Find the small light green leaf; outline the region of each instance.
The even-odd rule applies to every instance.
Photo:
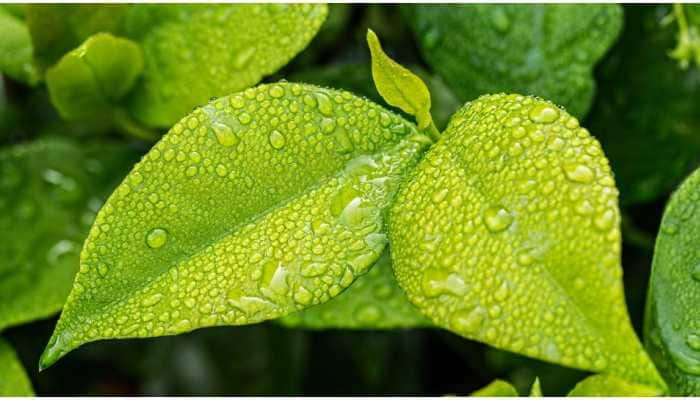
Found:
[[[663,391],[656,388],[630,382],[615,376],[604,374],[597,374],[588,377],[577,384],[573,390],[567,395],[574,397],[592,396],[601,397],[626,397],[630,396],[639,397],[653,397],[663,395]]]
[[[470,394],[470,396],[475,397],[518,397],[519,395],[515,388],[509,383],[503,380],[497,379],[486,386]]]
[[[30,32],[37,64],[42,72],[54,64],[66,53],[75,48],[91,36],[100,32],[110,32],[119,35],[123,29],[127,10],[129,6],[125,4],[81,4],[77,5],[63,4],[28,4],[26,8],[26,22]]]
[[[541,397],[543,396],[540,383],[539,377],[536,377],[534,381],[530,390],[530,394],[529,397]]]
[[[427,63],[442,76],[462,101],[472,100],[484,93],[515,92],[548,98],[563,106],[572,114],[578,117],[585,116],[594,97],[595,85],[592,75],[593,67],[615,41],[623,23],[621,7],[614,4],[580,5],[560,4],[535,5],[531,4],[509,4],[489,5],[485,4],[435,5],[406,5],[408,16],[418,40],[419,48]]]
[[[17,357],[14,351],[7,342],[0,338],[0,396],[33,396],[34,394],[31,384],[23,367]]]
[[[663,387],[663,383],[636,336],[626,311],[621,276],[619,214],[615,184],[607,161],[599,145],[575,119],[552,103],[525,96],[500,94],[482,97],[466,105],[454,115],[441,139],[407,177],[390,211],[389,230],[394,270],[398,281],[412,302],[436,324],[468,338],[481,341],[499,348],[579,369],[608,372],[634,381]]]
[[[700,95],[700,82],[696,69],[681,71],[674,60],[668,57],[667,52],[674,44],[674,29],[661,27],[661,18],[671,11],[670,5],[650,5],[642,7],[625,6],[625,27],[619,42],[598,69],[599,94],[588,118],[591,131],[600,141],[611,163],[620,192],[621,204],[647,203],[672,191],[698,164],[700,157],[700,115],[697,108]]]
[[[694,64],[700,68],[700,6],[693,5],[673,4],[674,17],[678,25],[677,43],[676,47],[668,54],[673,58],[677,60],[682,69],[687,69],[689,65]]]
[[[367,31],[367,41],[370,49],[372,60],[372,76],[378,91],[388,104],[399,108],[405,112],[416,117],[419,128],[423,130],[432,125],[432,118],[430,114],[431,103],[430,94],[426,85],[419,77],[390,58],[383,50],[377,36],[371,29]]]
[[[700,200],[700,170],[696,170],[680,187],[673,195],[665,210],[656,242],[647,301],[647,307],[645,319],[645,344],[649,352],[669,386],[672,394],[696,396],[700,395],[700,327],[697,323],[700,319],[700,266],[697,255],[697,250],[700,245],[700,213],[697,205]]]
[[[0,332],[5,328],[49,316],[60,310],[69,292],[78,266],[79,250],[97,211],[106,197],[137,157],[127,146],[102,143],[78,144],[68,139],[48,138],[29,144],[3,148],[0,152],[0,231],[6,232],[0,244],[0,314]]]
[[[403,291],[396,282],[392,271],[389,251],[385,250],[377,262],[371,267],[367,273],[361,276],[347,289],[341,294],[325,303],[315,306],[285,317],[280,320],[285,326],[315,329],[386,329],[418,327],[431,325],[427,318],[409,302]]]
[[[142,46],[144,59],[144,73],[126,102],[131,115],[141,123],[153,127],[169,127],[196,107],[205,104],[209,99],[245,89],[281,68],[308,45],[325,20],[328,6],[321,4],[223,4],[206,6],[181,4],[173,5],[133,4],[129,5],[69,6],[30,6],[27,16],[39,61],[47,68],[66,52],[78,46],[84,40],[96,32],[108,32],[131,39]]]
[[[30,35],[26,25],[22,20],[0,6],[0,73],[5,74],[14,79],[34,86],[39,80],[39,74],[33,63],[33,49]]]
[[[140,47],[135,43],[127,39],[115,37],[108,33],[100,33],[90,37],[79,47],[68,53],[55,65],[46,72],[46,83],[52,102],[62,117],[69,120],[84,117],[101,112],[105,112],[118,103],[133,86],[143,69],[143,57]]]
[[[57,327],[40,363],[45,368],[76,346],[99,339],[173,335],[208,326],[248,324],[276,318],[326,301],[340,293],[378,259],[386,244],[383,211],[392,199],[404,170],[414,165],[426,144],[414,125],[372,103],[345,92],[323,89],[308,85],[283,83],[261,86],[211,102],[178,122],[133,170],[101,209],[81,253],[81,267]]]

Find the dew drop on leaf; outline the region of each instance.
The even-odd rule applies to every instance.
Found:
[[[513,217],[510,212],[506,209],[500,206],[493,206],[486,209],[483,214],[483,221],[486,226],[490,231],[495,233],[500,232],[506,229],[511,225],[513,221]]]
[[[149,247],[154,249],[162,247],[167,241],[168,235],[167,231],[161,228],[153,228],[146,236],[146,243]]]

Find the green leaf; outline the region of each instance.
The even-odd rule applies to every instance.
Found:
[[[372,76],[378,91],[388,104],[399,108],[409,114],[415,116],[420,129],[424,130],[432,125],[432,118],[430,114],[431,101],[428,89],[424,82],[416,75],[390,58],[383,50],[377,36],[371,29],[367,31],[367,41],[370,49],[372,60]]]
[[[0,331],[7,327],[50,316],[60,310],[69,292],[78,264],[78,253],[96,213],[106,196],[116,185],[136,157],[126,146],[100,143],[78,144],[67,139],[49,138],[28,144],[4,148],[0,151],[0,230],[7,233],[0,244],[0,317]]]
[[[599,145],[577,121],[552,103],[525,96],[500,94],[482,97],[466,105],[454,115],[441,139],[407,177],[390,212],[389,234],[396,277],[411,301],[437,324],[463,336],[503,349],[579,369],[608,372],[639,382],[663,387],[663,383],[637,338],[627,315],[621,278],[619,214],[616,189],[608,163]]]
[[[33,6],[28,9],[28,21],[35,43],[37,56],[48,67],[67,51],[76,47],[96,31],[108,32],[131,39],[142,46],[144,59],[144,74],[126,103],[131,114],[141,123],[155,127],[166,127],[173,124],[197,106],[205,104],[210,98],[225,95],[248,88],[283,66],[308,45],[324,21],[327,13],[327,6],[323,4],[233,4],[202,6],[181,4],[173,5],[134,4],[117,7],[111,5],[66,7],[62,5],[53,7]],[[77,22],[84,19],[84,26]]]
[[[427,142],[410,123],[376,105],[347,93],[307,85],[283,83],[261,86],[211,102],[178,122],[133,170],[101,209],[81,253],[81,268],[53,336],[40,362],[45,368],[76,346],[99,339],[172,335],[207,326],[248,324],[276,318],[325,301],[341,292],[378,259],[386,243],[383,214],[405,170],[415,164]]]
[[[395,281],[391,266],[391,260],[387,249],[367,273],[361,276],[347,289],[341,294],[327,302],[290,315],[281,319],[282,324],[291,327],[297,327],[315,329],[388,329],[429,326],[430,322],[408,300],[405,294]]]
[[[0,72],[7,75],[12,78],[31,85],[35,85],[39,79],[39,74],[33,63],[33,49],[29,32],[25,23],[19,18],[11,13],[2,6],[0,6]]]
[[[621,204],[649,202],[673,190],[694,168],[700,158],[700,115],[697,111],[700,94],[700,84],[696,69],[681,71],[674,60],[668,57],[667,52],[674,44],[674,30],[661,28],[661,17],[670,12],[670,5],[642,7],[629,6],[625,8],[625,28],[618,44],[599,68],[598,79],[600,90],[589,118],[590,129],[600,141],[611,163],[621,194]]]
[[[60,4],[28,4],[26,8],[26,21],[31,35],[36,63],[43,72],[61,58],[64,54],[78,46],[89,37],[100,32],[110,32],[119,35],[123,29],[127,11],[129,6],[125,4],[82,4],[78,5]]]
[[[536,377],[534,381],[530,390],[530,394],[529,397],[541,397],[543,396],[540,383],[539,377]]]
[[[78,119],[97,113],[109,111],[110,107],[116,105],[133,86],[143,69],[143,57],[140,47],[135,43],[127,39],[115,37],[108,33],[100,33],[90,37],[80,46],[67,54],[55,65],[46,72],[46,83],[53,104],[65,120]]]
[[[672,395],[700,395],[700,327],[696,324],[700,319],[700,269],[697,257],[697,249],[700,244],[700,215],[696,210],[700,194],[700,171],[696,171],[688,178],[673,195],[666,208],[656,242],[647,301],[647,307],[645,319],[645,343],[651,356],[669,385]]]
[[[567,396],[580,397],[586,396],[607,397],[626,397],[630,396],[639,397],[652,397],[664,395],[662,391],[656,388],[630,382],[615,376],[604,374],[597,374],[588,377],[577,384],[573,390]]]
[[[518,397],[519,395],[515,388],[509,383],[500,379],[496,379],[486,386],[470,394],[470,396],[475,397]]]
[[[548,98],[563,106],[572,114],[578,117],[585,116],[594,97],[595,86],[592,76],[593,67],[615,40],[622,26],[622,13],[619,5],[571,5],[567,4],[527,5],[452,5],[414,5],[407,13],[417,38],[420,50],[428,64],[444,78],[447,83],[463,101],[471,100],[484,93],[516,92]]]
[[[700,6],[694,5],[673,4],[674,17],[678,25],[677,46],[668,54],[673,58],[678,60],[679,64],[682,69],[686,69],[693,63],[700,68]]]
[[[30,382],[23,367],[17,357],[14,351],[7,342],[0,338],[0,396],[33,396],[34,393]]]

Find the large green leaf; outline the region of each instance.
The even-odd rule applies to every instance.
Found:
[[[33,49],[31,40],[27,26],[21,19],[11,13],[2,6],[0,6],[0,73],[6,74],[12,78],[32,85],[37,83],[39,78],[39,74],[33,63]]]
[[[470,396],[475,397],[518,397],[519,395],[517,391],[511,384],[504,380],[496,379],[490,383],[486,386],[470,394]]]
[[[564,106],[574,115],[581,117],[587,113],[593,98],[595,86],[592,76],[592,68],[614,42],[622,25],[622,13],[619,5],[481,5],[416,5],[406,11],[416,35],[421,52],[428,63],[440,74],[463,101],[471,100],[484,93],[516,92],[548,98]]]
[[[600,67],[598,77],[600,89],[589,118],[591,130],[600,141],[612,165],[621,194],[622,204],[648,202],[674,189],[691,170],[700,158],[700,114],[697,109],[700,96],[700,81],[696,67],[683,72],[667,54],[674,44],[674,29],[661,27],[661,18],[670,12],[670,6],[651,6],[639,7],[629,6],[625,8],[626,21],[624,30],[620,41]]]
[[[34,395],[32,387],[30,382],[23,367],[19,361],[14,351],[7,342],[0,338],[0,396],[30,396]]]
[[[417,133],[413,125],[376,105],[347,93],[299,84],[281,83],[261,86],[211,102],[178,122],[133,170],[101,209],[83,248],[80,272],[41,363],[45,368],[76,346],[98,339],[171,335],[206,326],[248,324],[279,317],[328,300],[342,291],[378,259],[386,243],[383,214],[405,170],[414,165],[426,144],[426,136]]]
[[[645,325],[645,344],[663,376],[668,383],[672,393],[678,395],[700,395],[700,265],[698,261],[698,248],[700,248],[700,214],[697,210],[697,205],[700,200],[700,169],[689,177],[673,195],[665,210],[659,233],[657,237],[647,302]]]
[[[111,144],[82,145],[66,139],[50,138],[28,144],[4,148],[0,153],[0,230],[3,234],[0,243],[0,312],[0,329],[46,317],[60,310],[69,292],[78,265],[79,251],[96,213],[109,192],[116,186],[136,157],[126,146]]]
[[[108,33],[99,33],[88,38],[82,45],[68,53],[55,65],[47,70],[46,83],[53,104],[64,119],[76,119],[97,113],[109,111],[110,106],[117,104],[132,87],[143,70],[143,59],[140,47],[135,43],[127,39],[115,37]]]
[[[67,51],[76,47],[96,31],[105,31],[129,38],[142,45],[144,56],[144,74],[131,95],[128,104],[131,114],[144,124],[159,127],[170,126],[197,106],[203,105],[211,98],[242,90],[255,84],[284,65],[310,42],[324,21],[328,8],[322,4],[234,4],[202,6],[198,5],[167,5],[137,4],[133,5],[69,6],[33,6],[28,9],[28,20],[35,42],[37,57],[48,67]]]
[[[291,327],[298,327],[316,329],[387,329],[429,326],[430,322],[408,300],[405,294],[395,281],[391,266],[391,260],[387,249],[379,259],[365,275],[361,276],[347,289],[341,294],[327,302],[290,315],[281,319],[282,324]]]
[[[550,102],[522,96],[501,94],[482,97],[466,105],[455,114],[440,140],[406,179],[391,209],[389,229],[394,269],[399,283],[406,291],[409,299],[437,324],[466,337],[547,361],[586,370],[609,372],[634,381],[663,387],[663,383],[632,329],[625,305],[621,276],[619,214],[616,189],[608,163],[599,145],[575,119]]]
[[[580,397],[584,396],[607,397],[621,397],[625,396],[648,397],[660,396],[664,393],[656,388],[626,381],[618,377],[606,374],[597,374],[588,377],[580,382],[569,392],[568,396]]]

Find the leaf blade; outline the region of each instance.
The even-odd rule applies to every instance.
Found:
[[[597,374],[588,377],[578,383],[567,395],[575,397],[590,396],[621,396],[629,396],[652,397],[663,395],[663,392],[656,388],[651,387],[630,382],[615,376],[604,374]]]
[[[14,351],[6,341],[0,338],[0,375],[3,377],[0,380],[0,396],[33,396],[34,392],[28,377],[22,365],[19,361]]]
[[[280,83],[260,86],[213,102],[180,121],[136,166],[103,207],[89,235],[81,258],[85,273],[80,272],[41,364],[46,367],[73,348],[86,342],[113,337],[139,337],[175,334],[206,326],[245,324],[276,318],[326,300],[338,294],[378,258],[386,243],[382,210],[392,198],[403,170],[414,163],[425,146],[413,125],[375,105],[350,94],[301,84]],[[313,262],[326,266],[321,276],[303,276],[301,266]],[[91,323],[78,323],[87,316]],[[283,234],[282,225],[292,232]]]
[[[502,94],[485,96],[464,106],[452,119],[440,142],[435,145],[406,179],[390,211],[389,230],[394,268],[398,281],[413,302],[438,325],[464,336],[504,349],[576,368],[610,372],[639,382],[665,387],[632,329],[626,310],[619,263],[620,239],[617,194],[607,161],[599,145],[577,121],[549,102],[523,96]],[[600,303],[605,304],[607,312],[600,312]]]

